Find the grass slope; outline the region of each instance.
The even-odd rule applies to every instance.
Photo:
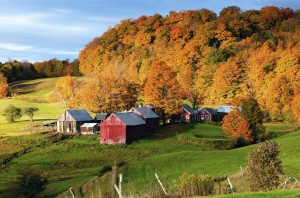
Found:
[[[181,174],[186,173],[208,174],[214,177],[232,177],[240,171],[240,166],[245,167],[246,157],[257,145],[253,145],[233,150],[220,150],[200,144],[185,143],[179,140],[178,135],[195,140],[200,139],[213,140],[217,139],[226,140],[220,126],[212,126],[204,124],[194,123],[183,125],[172,125],[145,138],[134,142],[130,145],[99,145],[99,136],[76,136],[72,138],[54,142],[49,139],[52,134],[32,134],[21,129],[31,124],[25,115],[20,121],[13,123],[5,123],[2,110],[10,104],[22,108],[35,106],[40,109],[34,116],[36,122],[56,120],[64,110],[60,107],[59,103],[33,102],[12,98],[0,100],[0,136],[4,136],[0,141],[0,161],[3,162],[13,156],[1,169],[0,176],[0,197],[9,197],[11,191],[9,187],[11,182],[15,181],[22,171],[28,169],[37,171],[47,177],[49,182],[45,191],[41,193],[38,197],[52,197],[73,187],[79,198],[81,186],[86,183],[87,188],[81,189],[89,195],[91,190],[96,189],[94,194],[105,193],[106,186],[103,191],[101,185],[108,185],[109,175],[104,178],[96,177],[103,167],[122,162],[126,163],[119,168],[118,172],[123,174],[124,193],[145,191],[158,185],[154,173],[158,173],[162,181],[168,189],[172,188],[174,179],[178,179]],[[280,145],[280,157],[283,162],[283,167],[286,175],[300,179],[299,162],[300,153],[299,142],[300,131],[297,131],[274,138]],[[45,99],[49,93],[53,90],[55,79],[42,79],[34,81],[26,81],[15,85],[14,89],[28,97]],[[245,178],[232,178],[233,185],[237,187],[239,193],[249,190],[241,185],[248,185]],[[271,124],[267,126],[267,130],[278,133],[285,132],[291,129],[285,125]],[[270,192],[270,195],[281,195],[280,192]],[[238,196],[250,197],[254,194],[243,194]],[[86,182],[93,178],[92,182]],[[254,195],[260,197],[260,193]],[[99,186],[94,187],[92,183]],[[295,191],[285,191],[289,193]]]

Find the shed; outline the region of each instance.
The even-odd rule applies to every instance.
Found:
[[[217,109],[211,108],[201,108],[197,113],[195,117],[196,118],[195,120],[199,122],[208,121],[218,121]]]
[[[98,125],[98,123],[83,123],[85,124],[81,125],[80,130],[81,134],[85,135],[86,134],[94,134],[99,132]]]
[[[96,113],[95,119],[97,122],[98,123],[102,123],[109,115],[109,113]]]
[[[195,119],[195,113],[194,109],[187,104],[183,104],[181,110],[182,111],[178,114],[172,115],[171,121],[172,120],[174,122],[193,122]]]
[[[110,114],[108,113],[96,113],[95,119],[98,124],[99,131],[101,131],[100,125],[104,120],[108,118]]]
[[[160,128],[159,121],[159,116],[149,108],[145,107],[134,107],[129,110],[131,112],[137,113],[136,114],[139,116],[146,122],[147,130],[150,131],[155,130]]]
[[[236,107],[230,106],[218,106],[217,112],[219,121],[222,121],[224,117],[225,116],[235,108]]]
[[[57,132],[63,132],[76,133],[80,133],[80,126],[84,124],[85,123],[90,123],[95,121],[85,109],[80,109],[82,110],[66,110],[59,118],[57,122]]]
[[[136,113],[132,112],[121,112],[119,113],[114,113],[109,116],[105,121],[100,124],[101,131],[100,134],[100,144],[124,144],[129,143],[134,139],[145,135],[147,130],[146,129],[146,124],[144,120],[139,117]]]

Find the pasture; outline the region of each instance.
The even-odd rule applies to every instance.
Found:
[[[245,167],[248,153],[258,145],[252,145],[236,149],[228,150],[224,147],[228,142],[220,126],[196,123],[184,124],[173,124],[158,130],[146,137],[135,141],[129,145],[99,145],[99,135],[80,136],[58,136],[51,132],[43,133],[43,131],[24,130],[26,127],[55,120],[62,114],[64,110],[59,103],[50,103],[45,100],[53,89],[56,79],[43,79],[34,81],[23,82],[12,87],[15,97],[0,100],[0,159],[2,163],[0,175],[0,197],[10,197],[12,190],[10,186],[23,171],[28,170],[39,173],[49,180],[47,187],[38,197],[52,197],[64,193],[69,195],[68,188],[73,187],[78,198],[82,196],[89,197],[96,195],[100,192],[104,194],[111,191],[110,183],[112,175],[107,172],[107,168],[119,163],[117,174],[123,174],[124,194],[141,195],[155,189],[160,191],[154,173],[158,174],[168,190],[174,189],[174,183],[183,173],[192,174],[207,174],[221,181],[220,185],[227,190],[228,185],[223,178],[230,177],[239,195],[228,195],[219,197],[242,197],[263,196],[270,197],[285,194],[280,191],[265,193],[248,194],[249,188],[246,177],[241,175]],[[286,175],[300,179],[299,166],[300,149],[298,145],[300,140],[300,131],[294,131],[294,126],[276,123],[266,124],[267,131],[277,134],[273,139],[280,144],[280,157]],[[4,108],[11,104],[19,108],[36,107],[40,110],[33,116],[35,122],[31,123],[26,115],[16,122],[8,124],[2,115]],[[284,191],[289,198],[293,193],[300,194],[299,190]],[[97,176],[104,171],[104,175],[101,177]],[[220,189],[215,190],[220,193]]]

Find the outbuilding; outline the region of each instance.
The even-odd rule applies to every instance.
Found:
[[[91,116],[85,109],[80,109],[82,110],[66,110],[59,118],[57,122],[57,132],[77,133],[80,133],[80,126],[84,124],[85,123],[90,123],[94,122],[94,120]]]
[[[125,144],[130,143],[133,139],[144,136],[145,135],[147,130],[145,121],[135,113],[133,112],[121,112],[117,113],[113,113],[103,122],[100,125],[101,130],[100,135],[100,144]]]
[[[99,133],[99,130],[98,123],[83,123],[85,124],[81,125],[80,130],[81,134],[85,135],[88,134],[92,134]]]
[[[130,109],[129,112],[133,112],[137,114],[139,116],[146,122],[147,130],[150,131],[155,130],[160,128],[159,121],[159,116],[149,108],[145,107],[134,107]]]

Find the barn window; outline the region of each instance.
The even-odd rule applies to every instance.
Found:
[[[206,120],[209,120],[209,116],[207,115],[205,116]]]

